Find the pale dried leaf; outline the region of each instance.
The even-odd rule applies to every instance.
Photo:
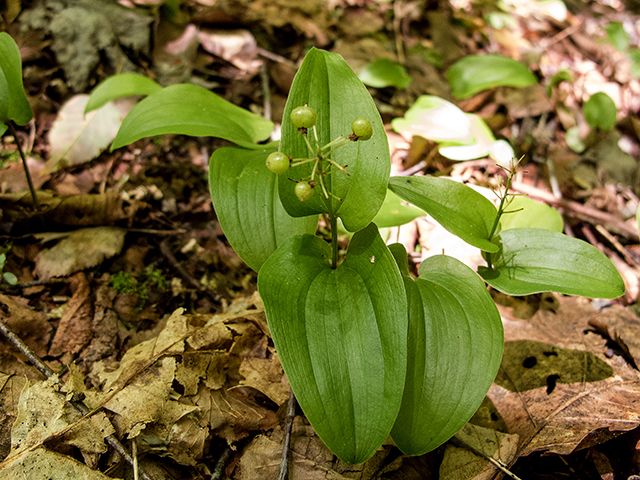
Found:
[[[508,465],[516,455],[518,444],[518,436],[507,434],[490,429],[481,427],[468,423],[454,436],[456,442],[447,444],[440,470],[440,480],[465,480],[469,479],[480,480],[490,480],[498,473],[498,468],[486,458],[492,458],[503,465]]]
[[[107,477],[98,471],[92,470],[87,466],[70,457],[41,447],[24,455],[7,464],[4,468],[0,469],[0,477],[8,479],[18,479],[22,478],[37,479],[63,479],[86,480],[118,480],[113,477]]]
[[[85,114],[84,112],[89,96],[82,94],[73,97],[63,105],[49,132],[49,142],[51,147],[50,158],[45,166],[48,173],[56,171],[62,166],[78,165],[89,161],[97,157],[111,142],[115,137],[124,117],[133,104],[118,108],[113,102],[109,102],[99,109]]]
[[[93,267],[99,264],[104,260],[120,253],[123,246],[126,230],[116,227],[97,227],[77,230],[71,233],[52,248],[42,250],[36,258],[36,276],[46,279],[53,277],[69,275],[78,271]]]

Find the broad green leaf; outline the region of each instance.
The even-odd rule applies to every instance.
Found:
[[[339,458],[348,463],[361,463],[369,459],[388,437],[399,410],[406,373],[407,325],[407,304],[402,278],[391,253],[382,240],[375,225],[371,224],[353,236],[345,261],[335,270],[330,264],[331,253],[329,245],[317,236],[302,235],[289,238],[264,264],[258,275],[258,289],[263,300],[271,334],[286,374],[303,411],[320,437]]]
[[[405,68],[401,65],[391,61],[387,58],[380,58],[368,64],[358,75],[361,81],[366,85],[376,88],[383,88],[391,86],[399,88],[406,88],[411,82],[411,78],[407,73]]]
[[[433,177],[391,177],[388,188],[404,199],[427,212],[446,229],[466,242],[485,251],[492,252],[498,252],[498,247],[490,241],[490,236],[497,212],[492,203],[479,193],[467,186],[452,180]]]
[[[446,75],[454,96],[459,99],[468,98],[481,91],[500,86],[524,87],[536,84],[537,80],[525,65],[508,57],[497,55],[472,55],[462,59],[449,68]]]
[[[521,228],[537,228],[550,230],[562,233],[563,229],[563,219],[559,212],[553,208],[547,205],[524,196],[515,196],[508,205],[507,212],[501,218],[502,230]]]
[[[13,121],[18,125],[25,125],[32,119],[33,113],[25,94],[22,79],[22,64],[19,49],[17,45],[10,35],[5,32],[0,32],[0,124],[4,124],[9,120]],[[6,127],[1,130],[0,134],[6,132]]]
[[[420,455],[436,448],[454,435],[476,412],[496,375],[502,358],[503,336],[501,318],[484,284],[478,275],[458,260],[442,255],[427,258],[419,267],[420,277],[414,281],[402,267],[409,308],[408,359],[406,380],[401,408],[392,431],[392,439],[405,454]],[[406,253],[397,260],[406,263]],[[394,255],[401,256],[394,248]]]
[[[629,58],[631,61],[630,71],[631,75],[635,78],[640,78],[640,49],[634,48],[629,51]]]
[[[427,215],[424,211],[408,203],[400,198],[390,190],[388,190],[383,204],[378,213],[374,219],[374,223],[380,228],[385,228],[403,225],[418,217]]]
[[[467,116],[461,109],[452,103],[439,97],[430,95],[422,95],[416,101],[407,111],[404,118],[396,118],[391,121],[394,130],[409,139],[415,135],[439,142],[455,142],[459,144],[468,144],[473,142],[474,138],[471,127],[471,117]]]
[[[150,78],[137,74],[125,73],[123,74],[115,75],[107,78],[93,89],[85,109],[85,114],[101,107],[108,102],[123,97],[133,95],[149,95],[162,89],[163,88]]]
[[[501,251],[496,255],[492,255],[493,268],[479,267],[478,271],[485,281],[498,290],[509,295],[526,295],[549,291],[594,298],[616,298],[624,294],[625,288],[622,278],[610,260],[596,248],[585,242],[550,230],[525,228],[503,231],[495,240],[501,245]]]
[[[144,137],[165,134],[181,134],[193,136],[207,136],[218,137],[248,148],[263,148],[255,143],[267,139],[273,128],[272,122],[234,105],[202,87],[190,84],[179,84],[164,88],[148,96],[135,106],[125,119],[112,145],[112,150],[134,142]]]
[[[592,128],[599,128],[600,130],[607,131],[612,129],[616,123],[617,119],[617,109],[612,99],[605,93],[601,92],[597,92],[590,97],[588,101],[584,104],[583,108],[586,120]]]
[[[282,207],[278,193],[277,176],[268,170],[265,165],[265,160],[268,154],[276,150],[274,146],[261,150],[247,149],[238,147],[224,147],[216,150],[211,157],[209,173],[210,192],[218,220],[230,244],[247,265],[257,272],[272,253],[291,236],[305,233],[314,234],[317,223],[317,217],[294,218],[289,216]]]
[[[336,172],[325,178],[331,195],[327,198],[321,194],[320,188],[316,187],[317,194],[309,200],[301,203],[294,193],[295,183],[289,179],[297,180],[310,176],[310,167],[305,165],[290,169],[286,174],[280,175],[280,193],[283,205],[289,214],[296,217],[320,213],[338,214],[348,231],[355,232],[367,226],[376,215],[385,198],[390,170],[390,158],[388,142],[380,116],[374,103],[366,88],[349,67],[341,56],[313,48],[306,56],[294,80],[285,109],[282,130],[281,151],[294,158],[307,158],[310,154],[302,136],[289,119],[290,112],[295,108],[306,104],[317,111],[318,118],[316,127],[321,147],[341,135],[348,136],[351,132],[351,122],[360,117],[370,120],[373,125],[373,137],[366,141],[351,142],[335,151],[332,156],[333,160],[346,167],[349,177],[341,172]]]

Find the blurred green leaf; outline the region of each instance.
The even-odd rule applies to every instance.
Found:
[[[399,197],[390,190],[388,190],[383,204],[373,221],[379,228],[385,228],[403,225],[418,217],[427,215],[424,211],[410,204]]]
[[[500,219],[503,231],[516,228],[538,228],[561,232],[563,231],[563,219],[559,212],[553,208],[547,205],[524,196],[515,196],[509,204],[507,208],[507,212]]]
[[[610,22],[605,28],[609,42],[613,45],[616,50],[623,52],[628,49],[630,40],[628,35],[625,30],[623,24],[619,22]]]
[[[597,92],[590,97],[583,107],[585,118],[589,125],[593,128],[597,128],[604,131],[610,130],[615,126],[617,119],[617,109],[612,99],[605,93],[601,92]]]
[[[472,55],[462,59],[449,68],[446,75],[448,82],[452,88],[452,92],[455,97],[461,99],[468,98],[484,90],[499,86],[524,87],[536,84],[537,80],[525,65],[508,57],[497,55]]]
[[[410,84],[411,78],[407,73],[405,68],[401,65],[397,64],[386,58],[379,58],[365,67],[358,75],[361,81],[366,85],[376,88],[383,88],[391,86],[399,88],[405,88]]]
[[[0,125],[4,124],[9,120],[13,121],[18,125],[25,125],[30,121],[33,116],[33,112],[24,92],[22,77],[22,64],[19,49],[16,43],[10,35],[5,32],[0,32]],[[4,133],[7,127],[5,126],[1,129],[0,134]]]

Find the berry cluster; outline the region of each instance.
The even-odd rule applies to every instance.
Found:
[[[277,174],[284,173],[288,168],[313,163],[310,176],[305,179],[296,182],[294,192],[301,202],[305,201],[313,197],[315,185],[320,185],[324,197],[329,199],[329,193],[325,186],[324,177],[331,173],[333,167],[345,174],[349,175],[345,168],[330,158],[334,151],[352,141],[369,140],[373,134],[373,128],[371,122],[364,118],[358,118],[351,124],[352,132],[348,137],[341,135],[324,146],[320,147],[316,129],[317,113],[313,108],[305,105],[294,108],[291,112],[290,119],[293,124],[303,136],[309,150],[311,158],[294,159],[281,152],[273,152],[266,158],[266,165],[268,169]],[[315,150],[309,138],[309,129],[313,133],[312,140],[315,144]]]

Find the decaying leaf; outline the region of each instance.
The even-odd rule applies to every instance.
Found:
[[[100,264],[103,260],[119,253],[123,247],[126,230],[116,227],[97,227],[77,230],[68,234],[56,245],[49,249],[44,249],[36,256],[36,273],[39,278],[48,278],[68,275]],[[62,237],[60,234],[42,234],[37,237],[45,240]]]
[[[66,308],[63,314],[49,350],[49,355],[55,357],[67,352],[74,353],[78,353],[91,340],[93,333],[91,328],[92,320],[92,313],[91,288],[85,274],[81,272],[71,277],[71,287],[73,295]]]
[[[3,214],[2,218],[3,222],[14,223],[21,223],[31,219],[38,219],[39,225],[52,226],[64,225],[82,227],[111,225],[117,221],[128,217],[123,206],[124,202],[117,192],[109,192],[102,194],[60,195],[50,191],[38,191],[37,196],[40,208],[36,210],[29,192],[12,193],[0,195],[0,208]]]
[[[85,163],[97,157],[103,150],[107,148],[116,135],[123,119],[134,104],[129,100],[121,100],[117,107],[113,102],[109,102],[100,108],[85,115],[84,111],[90,95],[81,94],[73,97],[63,105],[49,132],[49,142],[51,146],[51,154],[46,166],[47,174],[56,171],[61,166],[71,166]]]
[[[506,348],[498,380],[490,389],[489,396],[506,422],[509,432],[520,436],[518,455],[525,456],[536,451],[565,454],[603,442],[622,432],[628,431],[640,425],[640,373],[621,356],[607,357],[606,339],[594,332],[590,323],[606,314],[596,312],[584,298],[561,298],[557,311],[539,310],[529,322],[504,320],[506,345],[512,342],[529,342],[530,349]]]
[[[477,426],[469,423],[456,434],[452,443],[447,444],[440,470],[440,480],[470,479],[479,480],[492,479],[498,471],[497,467],[488,460],[489,457],[505,466],[515,457],[518,445],[518,436],[506,434],[495,430]]]
[[[38,356],[45,356],[47,353],[47,347],[51,337],[51,326],[43,313],[35,310],[28,306],[26,299],[4,295],[0,295],[0,316],[5,324],[29,346]],[[5,342],[0,342],[0,352],[8,352],[14,349]]]
[[[81,480],[118,480],[113,477],[109,477],[66,455],[64,455],[41,447],[24,455],[9,463],[3,468],[0,471],[4,478],[33,478],[44,479],[63,478]]]

